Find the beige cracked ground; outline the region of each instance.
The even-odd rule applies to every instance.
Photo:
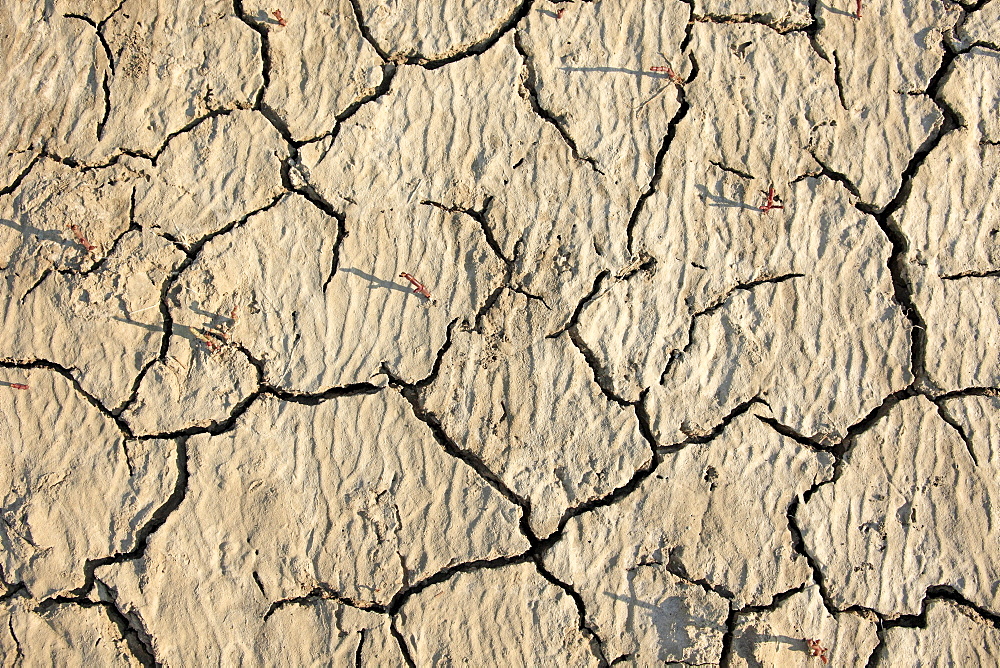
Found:
[[[669,0],[657,1],[440,0],[16,0],[1,6],[0,259],[3,269],[0,357],[0,663],[4,666],[459,666],[832,666],[999,665],[1000,637],[1000,0]]]

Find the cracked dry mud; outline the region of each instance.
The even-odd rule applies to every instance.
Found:
[[[247,0],[25,0],[0,7],[0,120],[0,305],[0,665],[740,666],[1000,665],[1000,155],[1000,1],[600,0],[288,0],[266,5]]]

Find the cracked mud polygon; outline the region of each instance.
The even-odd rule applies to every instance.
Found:
[[[24,0],[1,7],[0,258],[3,280],[0,349],[0,663],[4,666],[452,666],[823,666],[998,665],[1000,638],[1000,256],[1000,0],[692,0],[642,1],[286,0],[266,5],[245,0]]]

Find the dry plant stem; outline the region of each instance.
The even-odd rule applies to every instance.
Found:
[[[784,209],[783,205],[775,204],[775,191],[772,185],[766,193],[767,197],[767,201],[765,205],[759,208],[762,213],[766,213],[773,209]]]
[[[82,232],[79,226],[75,224],[70,224],[69,227],[74,234],[78,243],[86,249],[90,253],[96,250],[96,246],[90,244]]]
[[[862,0],[856,0],[856,16],[855,14],[856,19],[860,20],[862,17]]]
[[[427,288],[410,274],[402,272],[399,277],[406,278],[414,287],[414,292],[420,294],[429,300],[431,299],[431,294]]]
[[[829,663],[826,654],[829,650],[821,646],[819,639],[804,639],[807,646],[807,651],[810,657],[818,657],[825,664]]]
[[[29,386],[25,384],[17,383],[10,383],[9,386],[14,389],[21,390],[28,390]]]
[[[275,9],[277,10],[273,10],[272,14],[275,18],[280,26],[283,27],[287,26],[287,21],[282,16],[280,10]]]
[[[665,73],[670,81],[676,85],[683,86],[685,82],[670,66],[653,66],[649,68],[651,72],[660,73]]]

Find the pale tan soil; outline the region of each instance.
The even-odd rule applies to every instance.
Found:
[[[853,0],[494,0],[199,0],[22,0],[0,6],[0,269],[0,666],[629,666],[1000,666],[1000,76],[1000,1],[894,0],[857,6]]]

